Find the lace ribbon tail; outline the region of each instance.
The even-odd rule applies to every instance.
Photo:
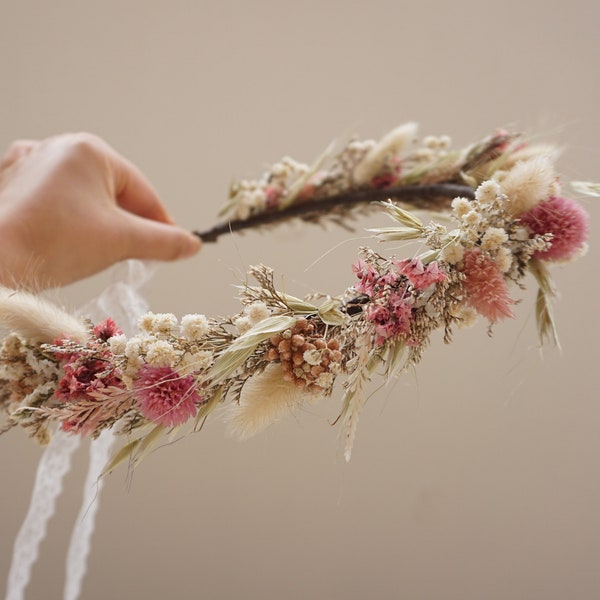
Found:
[[[114,439],[114,435],[109,431],[103,431],[99,438],[91,442],[90,449],[90,461],[84,487],[84,497],[72,534],[66,561],[66,574],[64,600],[77,600],[80,594],[83,580],[87,570],[87,561],[91,548],[91,540],[95,525],[95,520],[99,505],[99,496],[105,480],[99,477],[109,458]]]
[[[15,540],[11,566],[8,577],[6,600],[23,600],[25,590],[30,580],[33,566],[37,560],[41,543],[45,537],[48,523],[54,514],[57,500],[61,493],[64,479],[70,468],[72,455],[80,443],[81,438],[58,431],[54,435],[50,443],[44,452],[38,466],[32,497],[27,515]]]

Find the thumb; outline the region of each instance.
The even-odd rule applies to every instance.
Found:
[[[201,246],[201,241],[197,236],[177,226],[143,218],[130,213],[124,213],[122,222],[124,226],[123,236],[124,240],[124,251],[128,258],[163,260],[169,261],[191,257],[198,252]]]

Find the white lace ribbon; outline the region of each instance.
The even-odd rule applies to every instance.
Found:
[[[105,480],[100,478],[101,473],[109,458],[114,439],[112,432],[104,431],[99,437],[90,444],[90,462],[84,486],[84,494],[82,503],[72,534],[66,560],[66,576],[64,596],[64,600],[77,600],[80,594],[83,581],[87,568],[87,561],[91,548],[91,539],[95,524],[95,519],[99,504],[99,496]]]
[[[70,469],[72,455],[81,442],[79,437],[63,433],[59,431],[54,436],[40,459],[33,491],[28,512],[17,536],[14,544],[12,561],[8,579],[6,600],[23,600],[25,590],[30,580],[32,568],[38,557],[40,545],[46,534],[47,525],[54,513],[57,499],[61,494],[64,477]]]
[[[32,568],[38,557],[40,544],[45,537],[48,523],[55,511],[56,500],[61,495],[63,479],[70,469],[72,455],[80,443],[81,438],[58,431],[42,455],[38,468],[29,510],[15,541],[11,566],[8,578],[6,600],[23,600],[25,591],[31,577]],[[82,504],[72,534],[66,561],[65,600],[78,600],[87,569],[87,561],[91,548],[91,540],[95,525],[95,519],[99,505],[99,495],[103,484],[100,475],[109,457],[113,439],[112,433],[106,431],[90,444],[90,462],[86,478]],[[118,266],[115,271],[115,281],[94,301],[83,308],[80,313],[97,321],[111,316],[127,335],[133,333],[139,316],[149,309],[139,290],[154,274],[155,268],[152,264],[131,260]]]

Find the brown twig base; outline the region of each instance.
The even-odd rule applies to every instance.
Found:
[[[472,187],[464,185],[447,183],[448,184],[408,185],[394,188],[361,190],[320,199],[310,200],[293,205],[283,210],[271,210],[255,215],[243,220],[235,220],[220,224],[208,230],[192,232],[205,243],[216,242],[221,235],[278,223],[293,218],[301,218],[307,220],[314,220],[316,216],[332,213],[339,209],[346,210],[361,204],[367,204],[375,201],[391,199],[397,200],[414,208],[428,210],[443,210],[447,208],[453,198],[460,196],[472,199],[475,195]]]

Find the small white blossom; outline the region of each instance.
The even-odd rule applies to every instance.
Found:
[[[488,180],[481,183],[475,192],[475,197],[480,203],[485,204],[491,203],[495,201],[497,197],[501,194],[501,190],[500,185],[496,181],[492,180]]]
[[[530,236],[530,232],[529,231],[526,227],[522,226],[516,228],[512,237],[516,240],[519,241],[524,241],[528,240]]]
[[[170,313],[159,313],[157,314],[150,312],[142,316],[139,323],[140,329],[148,333],[153,334],[172,335],[176,333],[178,328],[178,322],[176,316]]]
[[[207,350],[201,350],[203,351],[191,352],[186,352],[182,355],[178,366],[178,370],[181,374],[185,375],[195,371],[202,371],[208,369],[211,365],[213,361],[213,353]]]
[[[495,261],[497,266],[501,272],[505,273],[509,272],[512,266],[513,260],[513,256],[509,248],[503,246],[498,249],[496,254]]]
[[[465,214],[462,218],[463,221],[466,225],[471,227],[479,225],[481,221],[481,217],[479,213],[475,210],[471,210]]]
[[[110,349],[113,354],[124,354],[127,341],[127,337],[121,333],[120,335],[116,335],[109,338],[108,343]]]
[[[270,311],[266,304],[261,301],[257,301],[247,306],[244,311],[246,315],[250,321],[253,326],[270,316]]]
[[[329,366],[329,370],[331,374],[337,375],[341,373],[342,371],[342,367],[340,363],[336,362],[332,362]]]
[[[252,328],[252,324],[249,318],[240,316],[241,317],[236,318],[233,323],[237,330],[240,335],[242,335],[248,331]]]
[[[458,218],[462,218],[466,214],[471,211],[472,207],[471,202],[466,198],[461,197],[453,198],[452,204],[452,208],[455,214]]]
[[[464,247],[459,243],[450,243],[443,247],[441,254],[441,259],[450,264],[455,264],[461,261],[464,255]]]
[[[499,248],[502,244],[508,240],[508,236],[505,230],[500,228],[489,227],[483,236],[481,246],[483,250],[495,250]]]
[[[209,330],[209,322],[206,316],[202,314],[187,314],[189,315],[184,315],[181,321],[182,330],[182,334],[186,339],[194,341],[198,340],[207,334]]]
[[[178,358],[178,353],[166,340],[157,340],[148,347],[146,354],[146,363],[152,366],[159,367],[172,367]]]
[[[322,373],[316,378],[315,383],[319,386],[326,389],[332,387],[334,380],[334,375],[329,372]]]
[[[137,335],[128,340],[125,346],[124,353],[127,359],[132,359],[140,356],[142,348],[142,344],[141,340]]]
[[[310,350],[306,350],[303,355],[303,358],[305,362],[312,366],[320,365],[322,359],[321,352],[315,349]]]
[[[141,357],[142,349],[142,342],[140,338],[136,336],[127,341],[124,353],[127,359],[127,363],[125,373],[126,375],[131,376],[135,375],[144,362]]]
[[[257,209],[263,208],[266,204],[266,200],[264,192],[261,190],[256,190],[249,196],[248,201],[248,205],[252,208],[259,208]]]
[[[460,320],[459,323],[459,328],[467,328],[473,326],[477,322],[478,318],[478,314],[476,310],[471,307],[463,306],[460,309],[459,314],[457,315]]]

